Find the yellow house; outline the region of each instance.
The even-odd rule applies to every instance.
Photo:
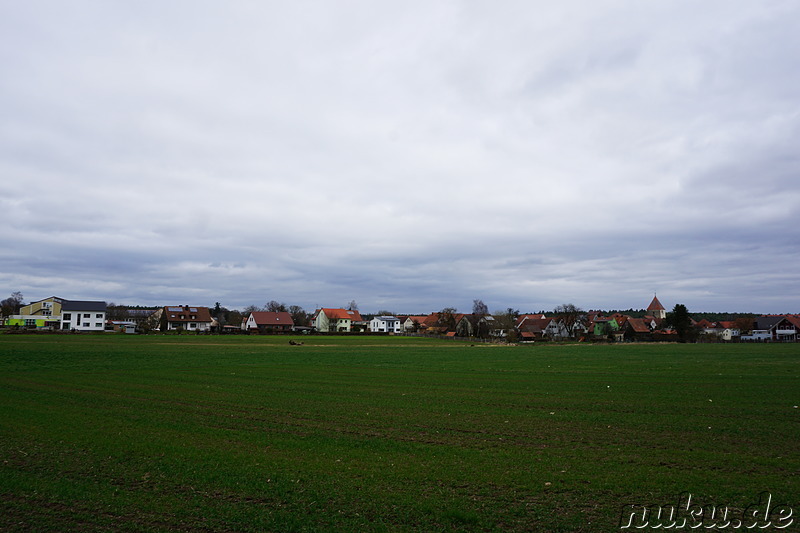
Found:
[[[53,296],[27,305],[20,308],[19,315],[49,317],[60,317],[62,309],[62,303],[64,299]]]

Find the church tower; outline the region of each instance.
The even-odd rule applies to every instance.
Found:
[[[653,317],[659,320],[663,320],[666,316],[666,310],[660,302],[654,293],[654,298],[646,310],[651,313]]]

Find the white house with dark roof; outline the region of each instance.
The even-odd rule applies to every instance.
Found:
[[[370,331],[375,332],[379,332],[400,333],[402,330],[402,325],[399,319],[393,316],[376,316],[370,321],[369,326]]]
[[[64,330],[87,331],[104,331],[106,320],[106,303],[99,301],[83,301],[61,300],[60,329]]]

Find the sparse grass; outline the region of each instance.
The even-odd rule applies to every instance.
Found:
[[[800,367],[800,345],[471,346],[451,341],[385,337],[303,337],[304,346],[288,346],[288,337],[136,336],[0,336],[0,529],[16,531],[616,531],[623,504],[675,503],[679,492],[690,491],[699,501],[746,507],[764,490],[799,513]]]

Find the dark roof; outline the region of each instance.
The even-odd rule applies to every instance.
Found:
[[[140,309],[127,309],[126,311],[129,316],[134,317],[146,317],[151,315],[155,313],[159,309]]]
[[[784,316],[761,316],[756,321],[756,329],[761,330],[767,330],[772,328],[778,323],[783,320],[784,320]]]
[[[106,302],[100,301],[84,301],[62,300],[61,307],[62,305],[62,313],[65,311],[81,311],[106,312]]]

